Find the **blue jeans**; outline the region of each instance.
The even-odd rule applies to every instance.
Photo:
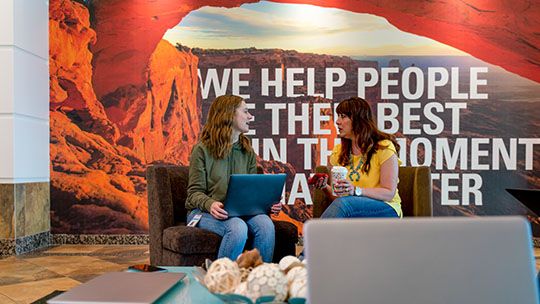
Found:
[[[321,218],[341,218],[382,217],[398,217],[397,212],[388,204],[383,201],[361,196],[362,197],[352,196],[343,196],[345,197],[340,197],[334,200],[329,207],[325,210],[321,216]]]
[[[225,220],[219,220],[214,218],[211,214],[195,209],[188,215],[187,219],[188,223],[196,214],[201,213],[202,217],[197,225],[199,228],[210,231],[222,236],[222,240],[220,246],[218,254],[218,258],[227,257],[234,261],[243,252],[249,236],[253,241],[252,246],[258,249],[264,262],[270,263],[272,261],[275,243],[275,230],[273,222],[268,215],[263,214],[245,217],[232,217]]]

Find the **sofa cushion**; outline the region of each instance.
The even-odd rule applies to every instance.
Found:
[[[273,220],[273,221],[275,228],[276,242],[279,243],[277,239],[282,239],[285,241],[291,242],[295,244],[297,243],[298,239],[298,230],[296,226],[292,223],[290,222],[277,220]]]
[[[196,227],[189,227],[180,225],[167,228],[163,233],[163,247],[174,252],[181,254],[204,254],[208,253],[213,254],[217,253],[222,239],[219,235]],[[290,222],[280,221],[274,221],[276,232],[276,243],[281,244],[286,244],[290,243],[293,248],[298,239],[296,226]],[[285,255],[290,254],[294,254],[294,249],[286,248],[282,248],[276,247],[276,253],[280,258]],[[280,250],[285,252],[281,254]]]
[[[182,254],[192,254],[215,253],[218,251],[220,245],[221,239],[219,235],[196,227],[178,226],[174,226],[165,229],[163,232],[163,247],[169,250]]]

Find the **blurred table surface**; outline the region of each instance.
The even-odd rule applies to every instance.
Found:
[[[186,274],[186,277],[172,288],[155,302],[156,304],[175,303],[191,303],[220,304],[224,302],[211,293],[195,279],[196,267],[161,267],[166,269],[170,272],[181,272]]]

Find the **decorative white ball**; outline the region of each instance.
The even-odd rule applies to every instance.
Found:
[[[297,266],[289,270],[286,276],[289,284],[290,284],[294,281],[300,279],[306,279],[307,281],[307,270],[306,268],[301,266]]]
[[[293,264],[295,263],[299,263],[301,262],[297,257],[289,255],[290,256],[286,256],[281,259],[278,265],[280,270],[284,272]]]
[[[227,258],[222,258],[213,262],[208,270],[207,274],[205,275],[204,282],[207,287],[211,292],[216,293],[230,293],[239,285],[241,278],[240,270],[237,263],[232,261]]]
[[[308,288],[307,281],[307,277],[305,278],[300,278],[293,281],[292,282],[289,288],[289,295],[292,299],[294,297],[303,298],[307,298]],[[299,267],[294,267],[297,268]]]
[[[249,275],[247,281],[247,296],[251,298],[254,301],[262,296],[275,296],[275,302],[283,301],[287,298],[288,288],[288,283],[286,277],[280,270],[278,264],[264,264],[255,268]]]
[[[234,290],[233,294],[239,294],[245,296],[247,296],[247,282],[241,282]]]

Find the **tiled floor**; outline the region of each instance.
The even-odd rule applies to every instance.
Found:
[[[85,245],[64,245],[51,247],[41,251],[15,257],[0,258],[0,303],[30,303],[47,295],[56,290],[66,290],[89,280],[96,276],[106,272],[125,270],[131,265],[149,262],[148,246]]]
[[[0,303],[30,303],[47,295],[56,290],[66,290],[87,281],[92,278],[105,272],[126,270],[129,265],[149,262],[148,246],[84,245],[62,245],[30,254],[0,259]],[[535,248],[536,268],[540,271],[540,248]]]

